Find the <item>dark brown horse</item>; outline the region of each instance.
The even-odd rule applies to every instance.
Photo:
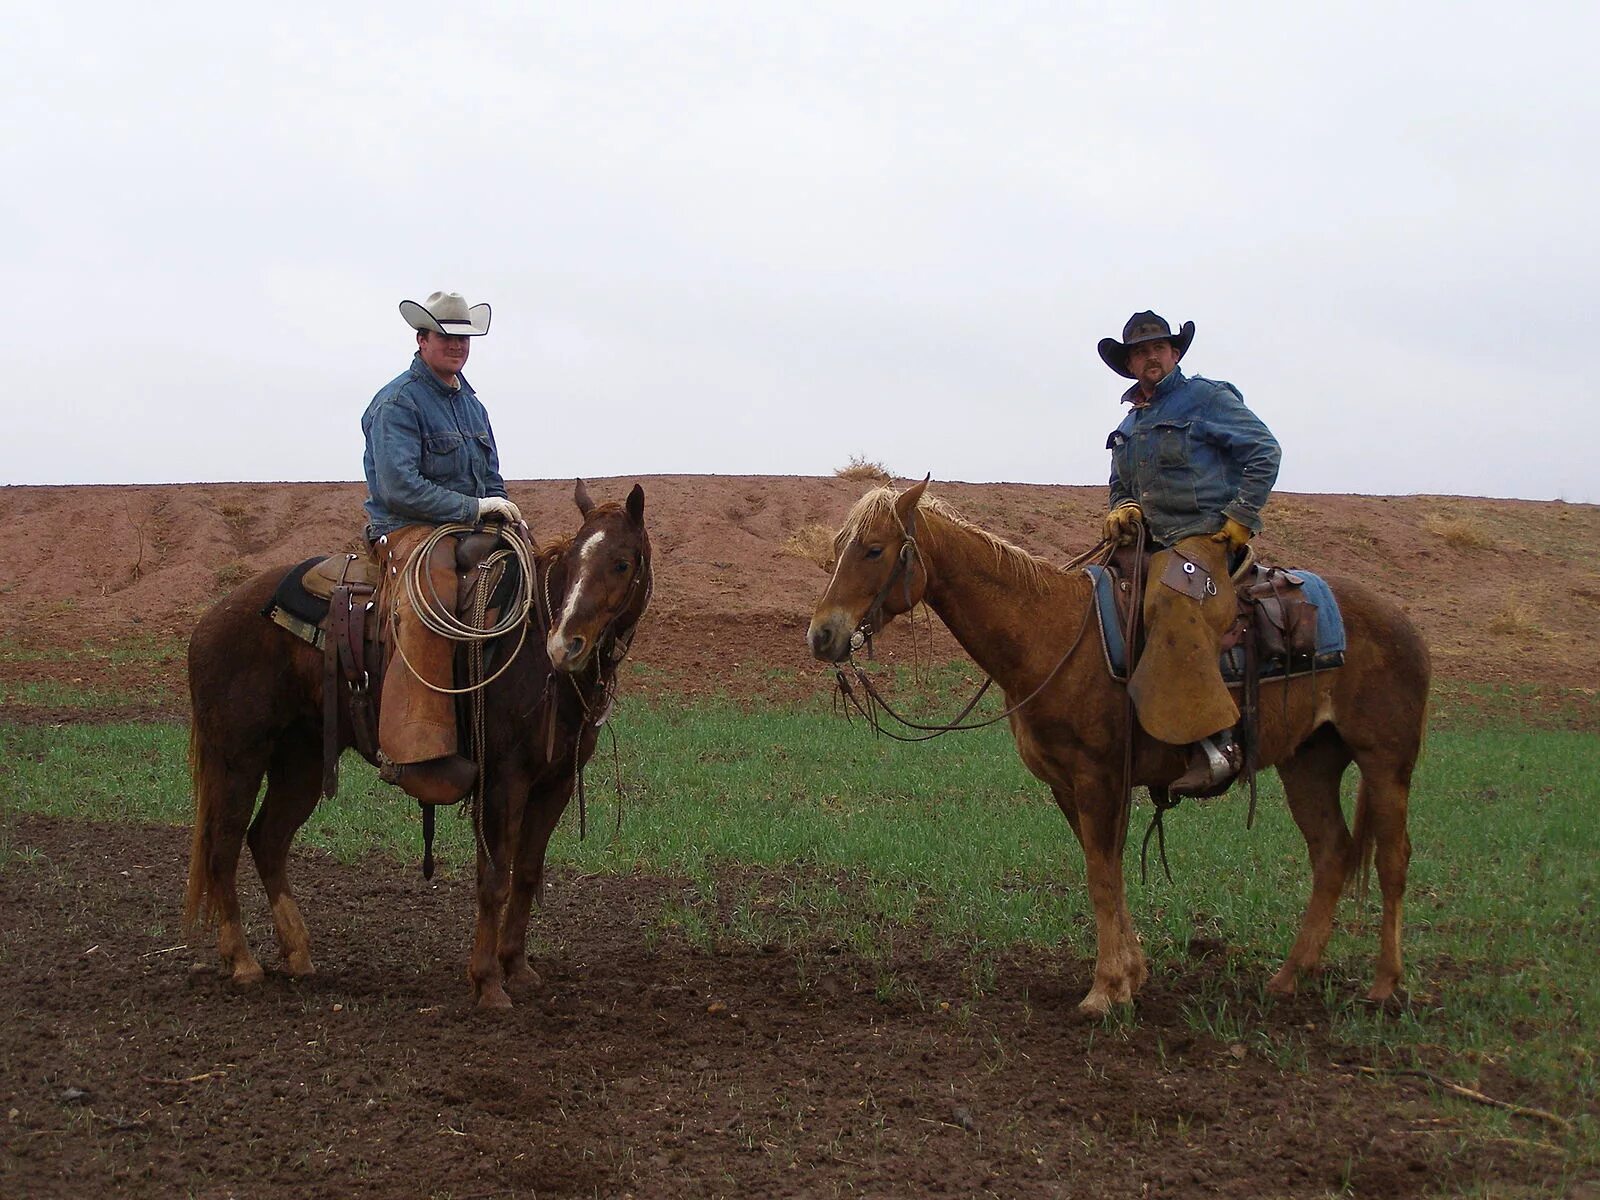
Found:
[[[595,746],[596,728],[620,659],[649,600],[651,567],[642,488],[635,486],[624,503],[593,504],[580,480],[575,497],[584,519],[576,535],[538,553],[535,585],[549,602],[550,630],[534,629],[509,668],[486,688],[483,780],[477,862],[477,922],[468,972],[480,1008],[511,1006],[505,985],[533,981],[524,946],[532,901],[541,896],[547,843]],[[318,803],[323,771],[322,716],[323,656],[260,614],[287,568],[262,573],[222,599],[198,623],[189,647],[189,675],[193,712],[189,757],[197,807],[184,918],[192,928],[214,920],[224,967],[238,985],[259,982],[264,972],[246,942],[239,915],[236,876],[241,844],[246,838],[269,900],[284,967],[293,976],[313,973],[307,932],[287,880],[290,841]],[[340,749],[354,745],[348,704],[341,699]],[[267,790],[257,811],[256,799],[264,776]],[[498,642],[508,654],[516,636]]]
[[[902,492],[878,488],[858,501],[836,539],[837,569],[815,610],[807,638],[815,657],[836,663],[848,657],[852,635],[879,603],[884,621],[925,600],[972,657],[1004,691],[1008,708],[1026,700],[1008,719],[1023,762],[1050,789],[1084,849],[1087,881],[1098,928],[1094,981],[1079,1009],[1094,1015],[1131,1000],[1148,972],[1126,905],[1122,863],[1128,816],[1124,800],[1125,688],[1110,677],[1092,622],[1091,583],[1082,572],[1064,572],[967,522],[924,492],[926,481]],[[1396,606],[1354,581],[1330,579],[1346,625],[1347,649],[1343,667],[1281,681],[1262,681],[1259,762],[1276,767],[1311,859],[1312,891],[1294,947],[1268,986],[1277,993],[1292,993],[1299,973],[1316,971],[1330,934],[1337,902],[1350,872],[1375,856],[1383,903],[1379,953],[1370,999],[1389,999],[1401,979],[1401,910],[1410,853],[1407,823],[1408,788],[1422,743],[1429,676],[1429,653],[1413,625]],[[1162,787],[1183,773],[1185,753],[1134,730],[1132,784]],[[1353,761],[1362,775],[1351,834],[1340,806],[1340,777]]]

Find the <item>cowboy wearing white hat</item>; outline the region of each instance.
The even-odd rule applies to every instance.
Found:
[[[401,301],[400,314],[416,332],[416,353],[408,369],[378,391],[364,414],[367,536],[384,571],[385,585],[391,584],[436,526],[449,523],[473,524],[492,519],[521,524],[521,513],[507,496],[488,413],[461,372],[470,353],[470,339],[487,333],[492,312],[488,304],[469,305],[459,293],[434,292],[423,302]],[[386,609],[393,606],[399,649],[385,676],[380,714],[381,775],[424,803],[454,803],[463,797],[476,779],[476,764],[457,754],[455,698],[427,686],[422,680],[452,682],[453,646],[419,619],[402,587],[386,586],[378,590]],[[453,612],[456,594],[455,539],[446,537],[435,544],[427,569],[440,605]]]
[[[1175,335],[1165,318],[1145,310],[1130,317],[1119,340],[1107,337],[1098,343],[1099,356],[1116,373],[1136,382],[1120,398],[1131,410],[1106,441],[1111,454],[1110,509],[1104,523],[1105,538],[1127,542],[1143,524],[1154,550],[1145,597],[1146,645],[1128,685],[1142,725],[1155,739],[1190,748],[1189,769],[1169,786],[1179,793],[1212,793],[1226,786],[1243,762],[1231,733],[1240,711],[1223,683],[1218,663],[1220,640],[1235,615],[1228,570],[1234,557],[1261,528],[1260,511],[1278,477],[1280,445],[1232,384],[1184,374],[1178,364],[1194,339],[1195,323],[1186,321]]]

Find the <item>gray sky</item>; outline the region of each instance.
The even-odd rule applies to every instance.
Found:
[[[1593,70],[1600,6],[1588,4],[1052,5],[894,3],[495,5],[129,5],[67,2],[8,12],[0,95],[5,341],[18,371],[3,400],[0,482],[37,483],[359,479],[364,404],[409,362],[412,339],[395,306],[443,287],[495,307],[466,372],[492,412],[507,478],[679,473],[827,474],[856,454],[935,479],[1103,483],[1122,382],[1099,363],[1093,346],[1142,307],[1199,325],[1185,368],[1235,383],[1284,444],[1281,490],[1333,492],[1435,492],[1600,502],[1594,367],[1600,89]]]

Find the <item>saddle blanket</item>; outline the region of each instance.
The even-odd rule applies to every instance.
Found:
[[[320,649],[324,643],[324,631],[322,627],[329,611],[329,601],[309,593],[302,583],[303,577],[310,568],[323,561],[326,555],[318,555],[295,566],[283,577],[269,602],[262,610],[262,614],[303,640]]]
[[[1343,665],[1346,646],[1346,634],[1336,599],[1326,581],[1313,573],[1296,569],[1292,575],[1302,580],[1304,598],[1316,606],[1316,650],[1313,656],[1299,656],[1289,660],[1260,658],[1259,677],[1265,679],[1294,677]],[[1093,581],[1103,648],[1113,678],[1124,681],[1128,675],[1128,656],[1116,604],[1116,576],[1104,567],[1093,565],[1084,568]],[[1242,643],[1223,653],[1219,661],[1223,678],[1229,684],[1240,683],[1244,677],[1245,651]]]

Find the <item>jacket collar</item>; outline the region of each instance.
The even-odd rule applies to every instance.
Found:
[[[1181,367],[1175,366],[1173,370],[1159,382],[1148,402],[1144,400],[1140,386],[1137,382],[1122,395],[1121,401],[1136,408],[1148,407],[1156,404],[1167,395],[1182,386],[1185,380]]]
[[[446,398],[453,398],[459,395],[476,395],[463,374],[457,373],[458,388],[453,389],[445,385],[422,360],[419,352],[415,352],[410,367],[411,375],[430,387],[438,394]]]

